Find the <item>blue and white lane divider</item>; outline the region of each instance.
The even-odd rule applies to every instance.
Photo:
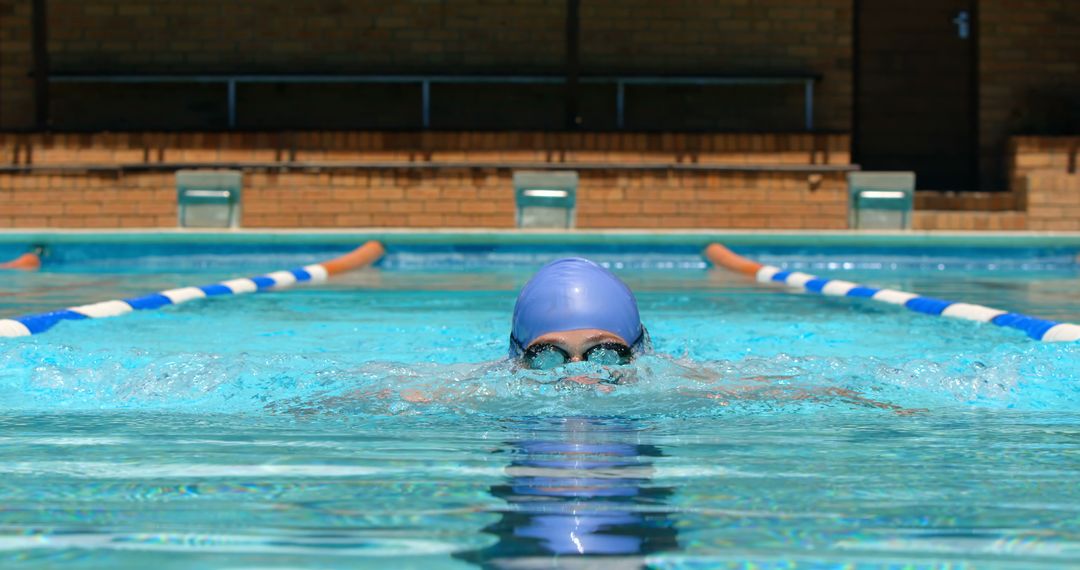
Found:
[[[1080,340],[1080,325],[1052,321],[975,304],[949,301],[886,288],[876,288],[847,281],[823,278],[806,273],[785,271],[776,267],[757,263],[742,257],[717,244],[711,244],[705,253],[712,263],[752,276],[760,283],[781,283],[797,289],[829,296],[861,297],[904,307],[916,312],[988,323],[1020,330],[1034,339],[1049,342],[1074,342]]]
[[[44,313],[28,315],[0,320],[0,337],[19,337],[39,334],[48,330],[61,321],[113,317],[139,310],[150,310],[209,297],[240,295],[268,290],[281,290],[300,283],[320,283],[326,281],[328,277],[370,264],[383,255],[385,249],[377,242],[370,242],[345,255],[326,262],[283,271],[277,271],[254,277],[233,279],[205,286],[176,288],[138,297],[119,300],[111,300]]]
[[[13,337],[39,334],[48,330],[61,321],[120,316],[133,311],[155,309],[168,305],[175,305],[202,298],[226,295],[240,295],[267,289],[282,289],[302,282],[319,283],[326,280],[328,274],[321,265],[315,264],[287,271],[279,271],[252,278],[234,279],[206,286],[177,288],[139,297],[120,300],[111,300],[73,307],[61,310],[0,320],[0,337]]]
[[[1061,323],[974,304],[944,300],[891,289],[880,289],[841,280],[827,279],[800,272],[789,272],[767,265],[758,270],[756,278],[759,282],[778,282],[807,291],[832,296],[863,297],[886,303],[903,306],[916,312],[990,323],[1020,330],[1037,340],[1052,342],[1057,341],[1080,341],[1080,326],[1068,323]]]

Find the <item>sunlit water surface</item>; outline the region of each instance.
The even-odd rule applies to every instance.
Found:
[[[619,371],[581,365],[546,373],[519,371],[504,361],[513,296],[540,259],[525,255],[427,254],[399,251],[381,264],[322,287],[204,301],[111,319],[62,323],[41,337],[2,340],[0,352],[0,567],[177,568],[411,567],[780,568],[889,567],[1060,568],[1080,565],[1080,345],[1038,343],[1013,330],[922,315],[860,299],[826,298],[759,286],[706,268],[692,255],[623,256],[599,252],[635,289],[656,351]],[[974,256],[759,255],[797,269],[1064,320],[1080,321],[1080,274],[1067,254],[985,260]],[[141,257],[96,265],[73,254],[39,275],[3,275],[0,309],[9,316],[273,270],[322,258],[316,251],[272,254]],[[578,374],[599,380],[594,385],[567,381]]]

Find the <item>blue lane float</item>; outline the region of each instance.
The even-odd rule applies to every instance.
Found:
[[[713,264],[754,278],[760,283],[779,283],[801,290],[829,296],[861,297],[900,306],[919,313],[983,322],[1019,330],[1036,340],[1051,342],[1074,342],[1080,340],[1080,325],[1052,321],[975,304],[949,301],[886,288],[876,288],[841,280],[824,278],[800,272],[789,272],[776,267],[762,264],[738,255],[720,244],[711,244],[705,251],[705,255]]]
[[[268,290],[280,290],[302,283],[321,283],[331,276],[362,267],[374,262],[384,254],[385,250],[380,243],[372,241],[340,257],[324,262],[290,270],[273,272],[250,278],[233,279],[205,286],[179,288],[122,300],[111,300],[44,313],[0,319],[0,337],[19,337],[39,334],[66,320],[113,317],[140,310],[153,310],[169,305],[175,305],[203,298],[221,296],[233,296]]]

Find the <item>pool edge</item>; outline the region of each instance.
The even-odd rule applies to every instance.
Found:
[[[698,245],[704,247],[713,241],[736,246],[878,246],[959,247],[1080,247],[1080,232],[972,232],[908,231],[882,232],[824,230],[627,230],[623,229],[554,231],[514,230],[366,228],[351,230],[184,230],[140,229],[132,230],[34,229],[0,230],[0,244],[124,243],[159,244],[354,244],[374,239],[391,245],[462,244],[487,245],[518,245],[541,244],[548,245],[623,244],[685,246]]]

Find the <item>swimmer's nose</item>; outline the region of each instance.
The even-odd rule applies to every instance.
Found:
[[[575,355],[570,358],[570,362],[582,362],[583,358],[579,355]]]

